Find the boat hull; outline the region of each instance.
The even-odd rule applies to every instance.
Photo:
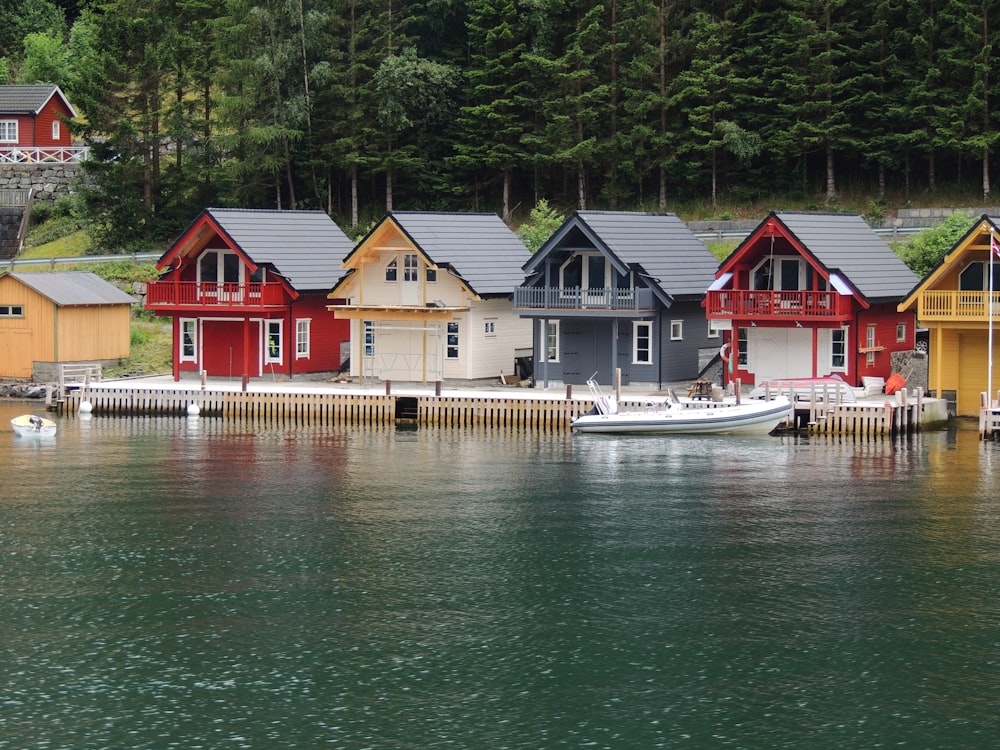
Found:
[[[664,411],[628,412],[613,414],[589,414],[578,417],[570,425],[579,432],[600,433],[699,434],[724,433],[750,433],[767,434],[789,417],[791,404],[785,396],[767,401],[747,401],[740,404],[683,408],[676,406]]]
[[[25,414],[11,419],[11,426],[16,435],[23,437],[50,437],[55,435],[57,428],[56,423],[51,420],[33,415]]]

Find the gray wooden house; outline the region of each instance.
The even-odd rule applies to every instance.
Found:
[[[573,213],[523,268],[527,279],[514,292],[514,313],[533,320],[534,372],[536,383],[582,384],[596,372],[599,383],[611,384],[616,367],[621,370],[623,384],[646,384],[661,387],[663,383],[694,379],[723,343],[719,332],[710,328],[701,304],[706,290],[712,283],[719,262],[675,214],[585,211]]]

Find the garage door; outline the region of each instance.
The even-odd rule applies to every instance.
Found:
[[[795,329],[751,328],[748,332],[748,368],[754,375],[756,382],[773,379],[803,377],[813,377],[812,333],[809,329]]]

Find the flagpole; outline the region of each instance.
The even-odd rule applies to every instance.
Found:
[[[988,409],[992,408],[993,402],[992,380],[993,358],[993,269],[994,257],[997,252],[997,246],[993,231],[992,225],[990,231],[990,242],[989,255],[990,259],[989,268],[989,282],[988,286],[989,290],[988,301],[989,306],[988,329],[988,373],[987,406]]]

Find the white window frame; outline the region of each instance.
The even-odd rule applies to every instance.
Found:
[[[404,263],[404,281],[411,282],[415,282],[419,280],[419,256],[415,253],[406,253],[403,255]]]
[[[708,327],[707,338],[712,339],[719,339],[721,336],[721,329],[714,326],[715,321],[710,320],[708,323]]]
[[[19,139],[19,124],[17,120],[0,120],[0,142],[5,143],[18,143]]]
[[[9,318],[24,318],[24,310],[23,305],[0,305],[0,317]]]
[[[896,330],[896,342],[904,342],[906,339],[907,331],[907,327],[905,323],[897,323]]]
[[[633,341],[632,364],[652,364],[653,352],[653,326],[652,322],[646,321],[633,321],[633,326],[632,337]],[[645,357],[640,357],[641,349],[639,345],[641,339],[646,341],[645,350]],[[644,329],[645,333],[641,333]]]
[[[384,278],[386,283],[397,283],[399,275],[398,272],[398,258],[394,257],[386,263],[384,270]]]
[[[845,328],[836,328],[831,330],[830,345],[830,361],[831,371],[840,372],[847,372],[848,368],[848,330]],[[842,360],[842,364],[838,366],[837,361],[838,355]]]
[[[180,341],[178,354],[180,362],[196,362],[198,354],[198,320],[193,318],[179,318]],[[191,349],[190,353],[186,353],[186,346],[185,335],[188,334],[188,328],[190,328]]]
[[[456,360],[460,359],[460,325],[458,321],[449,321],[446,325],[446,339],[445,343],[446,353],[446,359],[451,360]]]
[[[672,320],[670,323],[670,339],[673,341],[683,340],[683,320]]]
[[[495,318],[488,318],[484,320],[484,334],[487,339],[496,339],[497,335],[496,327],[497,319]]]
[[[877,325],[875,324],[868,324],[866,331],[866,346],[869,350],[866,356],[866,364],[869,366],[874,366],[876,353],[873,349],[876,347]]]
[[[51,135],[52,139],[56,141],[60,140],[61,134],[61,124],[60,120],[56,119],[52,121]]]
[[[311,330],[311,319],[307,318],[303,318],[296,321],[296,359],[310,358]]]
[[[560,321],[548,321],[545,339],[542,344],[545,348],[545,361],[552,362],[558,362],[560,354]]]
[[[746,368],[748,365],[748,354],[749,348],[748,344],[749,338],[749,329],[742,327],[737,329],[736,336],[736,358],[737,356],[736,364],[741,367]]]
[[[364,320],[362,323],[362,356],[366,358],[375,357],[376,343],[375,322],[370,320]]]
[[[265,319],[263,328],[264,338],[264,364],[283,364],[283,320],[277,319]],[[275,341],[276,354],[272,354],[272,340]]]

